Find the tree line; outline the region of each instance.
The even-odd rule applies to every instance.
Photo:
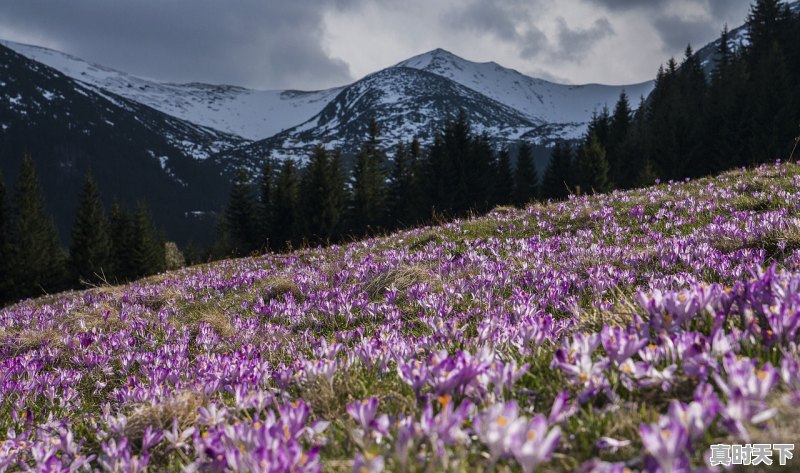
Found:
[[[727,28],[723,30],[714,57],[715,65],[709,75],[704,70],[699,58],[688,46],[681,64],[672,58],[659,69],[654,89],[647,100],[643,99],[636,111],[632,112],[628,98],[623,92],[612,112],[606,109],[594,114],[585,137],[574,146],[562,142],[555,147],[543,185],[553,193],[564,188],[604,191],[619,188],[625,189],[653,183],[656,179],[667,181],[698,177],[737,167],[754,165],[789,156],[797,139],[800,117],[800,12],[792,13],[789,6],[777,0],[759,0],[751,8],[747,21],[748,31],[746,43],[735,48]]]
[[[0,303],[91,284],[124,282],[163,271],[167,263],[167,245],[156,231],[146,205],[141,202],[132,214],[115,201],[107,216],[101,202],[99,190],[91,174],[87,174],[80,193],[68,251],[62,248],[52,217],[47,212],[33,159],[27,154],[23,159],[21,171],[9,197],[2,175],[0,175]]]
[[[214,252],[215,256],[242,255],[266,250],[279,251],[300,245],[329,243],[381,233],[439,218],[459,217],[474,212],[480,213],[498,205],[516,204],[521,205],[539,197],[539,180],[531,145],[521,142],[515,154],[516,165],[512,165],[511,152],[507,147],[495,153],[489,136],[475,134],[465,113],[461,112],[437,132],[431,146],[423,152],[417,139],[399,143],[393,151],[393,158],[389,159],[381,144],[380,131],[375,120],[371,121],[365,139],[356,155],[350,172],[345,172],[342,153],[317,145],[303,168],[290,158],[281,163],[268,159],[256,183],[242,170],[233,184],[229,200],[218,230],[218,239]]]

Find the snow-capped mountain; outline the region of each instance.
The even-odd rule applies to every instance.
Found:
[[[527,76],[515,70],[503,67],[494,62],[479,63],[465,60],[441,48],[413,57],[398,64],[394,67],[407,67],[426,71],[447,78],[520,112],[538,125],[549,124],[558,124],[571,127],[572,131],[578,134],[584,131],[584,127],[593,112],[607,105],[612,107],[623,89],[633,99],[648,95],[654,86],[652,81],[623,86],[612,86],[595,84],[581,85],[568,85],[558,84]]]
[[[247,140],[256,140],[269,137],[306,120],[321,110],[338,92],[340,88],[311,92],[287,90],[252,90],[235,86],[194,83],[186,84],[162,83],[91,63],[64,53],[45,48],[6,41],[0,41],[3,45],[33,60],[47,65],[74,79],[79,81],[96,90],[109,92],[150,107],[185,121],[237,136]]]
[[[267,157],[304,159],[315,145],[341,149],[346,154],[355,152],[367,133],[369,121],[375,117],[381,128],[383,146],[390,148],[400,141],[418,137],[423,145],[431,144],[434,131],[460,110],[466,111],[476,132],[489,134],[497,145],[517,143],[521,138],[544,146],[557,139],[576,139],[584,133],[593,112],[614,104],[623,90],[634,98],[648,95],[653,86],[653,81],[629,86],[584,85],[576,86],[555,84],[544,80],[532,78],[494,63],[478,63],[466,60],[444,50],[438,49],[412,58],[368,76],[344,88],[317,114],[307,121],[274,136],[214,156],[222,165],[258,169],[260,161]]]
[[[580,85],[562,85],[530,77],[494,63],[475,63],[440,49],[416,56],[343,87],[308,92],[289,90],[253,90],[227,85],[162,83],[91,63],[67,54],[45,48],[4,41],[0,43],[33,60],[51,67],[98,93],[118,96],[162,112],[190,125],[220,132],[220,138],[207,146],[195,145],[186,151],[200,159],[213,155],[228,168],[243,165],[257,169],[264,155],[303,158],[312,145],[341,146],[346,153],[353,150],[362,138],[366,120],[374,116],[384,125],[384,144],[388,147],[417,135],[425,143],[430,141],[430,131],[460,108],[467,110],[478,131],[486,131],[502,141],[513,141],[522,138],[544,144],[558,138],[573,139],[582,134],[593,112],[615,102],[623,89],[633,98],[647,94],[652,88],[652,81],[628,86]],[[190,146],[186,140],[169,136],[176,146]]]
[[[41,63],[30,60],[0,44],[0,170],[8,184],[14,180],[24,154],[29,153],[36,163],[46,200],[63,237],[68,235],[77,196],[85,173],[90,170],[95,177],[107,202],[118,199],[132,208],[136,201],[145,200],[160,223],[174,238],[202,240],[214,234],[190,212],[216,210],[227,194],[226,180],[221,178],[221,169],[210,160],[197,159],[197,151],[220,150],[220,143],[240,142],[239,138],[181,120],[120,96],[90,88]]]

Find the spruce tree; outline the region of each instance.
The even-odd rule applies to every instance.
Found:
[[[513,203],[518,206],[525,205],[537,197],[538,191],[538,174],[534,163],[532,146],[524,141],[519,146],[514,180]]]
[[[115,200],[110,209],[108,220],[108,233],[110,240],[110,258],[111,272],[114,281],[121,282],[127,281],[136,277],[136,270],[133,264],[133,257],[132,253],[133,247],[133,226],[131,217],[127,211]]]
[[[329,160],[328,181],[330,188],[328,205],[331,210],[331,232],[330,236],[334,241],[338,241],[345,232],[346,217],[347,207],[349,199],[347,187],[346,178],[341,150],[335,149],[332,153]]]
[[[402,141],[397,145],[392,163],[392,167],[389,176],[389,183],[387,199],[387,206],[388,206],[386,227],[392,229],[411,223],[411,210],[410,206],[412,178],[412,168],[405,145]]]
[[[328,242],[335,238],[340,227],[343,209],[340,201],[341,191],[334,187],[342,183],[333,183],[336,171],[332,168],[328,153],[324,147],[318,145],[314,150],[308,164],[305,169],[301,181],[301,211],[303,215],[303,225],[304,233],[311,241],[320,242]]]
[[[5,183],[1,172],[0,175],[0,304],[10,300],[12,296],[13,283],[11,279],[11,269],[10,264],[11,254],[9,242],[9,215],[6,203],[6,192]]]
[[[22,167],[16,186],[13,219],[11,230],[11,252],[12,278],[14,282],[16,296],[23,297],[40,294],[44,291],[50,291],[63,288],[65,281],[65,255],[59,244],[57,231],[52,219],[47,213],[34,163],[30,156],[26,155],[23,160]]]
[[[386,177],[384,167],[385,156],[379,147],[379,133],[377,122],[373,119],[370,124],[368,138],[356,157],[352,178],[352,200],[350,208],[350,220],[352,230],[357,234],[371,233],[378,229],[385,220]]]
[[[96,184],[91,174],[87,172],[81,192],[78,207],[72,230],[69,257],[69,267],[71,279],[75,283],[90,282],[105,279],[105,274],[110,274],[110,259],[111,247],[106,219]]]
[[[298,200],[298,192],[299,186],[296,168],[293,160],[287,158],[282,165],[276,183],[273,218],[274,216],[274,236],[276,247],[280,249],[284,249],[300,242],[299,229]]]
[[[630,130],[632,115],[627,95],[623,90],[617,102],[610,120],[608,141],[607,146],[607,159],[609,162],[609,178],[614,186],[621,186],[623,179],[623,172],[622,168],[626,165],[622,160],[621,151],[622,146]]]
[[[497,158],[494,191],[494,201],[495,205],[507,205],[512,203],[512,195],[514,188],[514,176],[511,167],[511,163],[510,152],[508,148],[504,147],[499,152]]]
[[[548,199],[562,199],[567,197],[572,184],[572,149],[570,145],[563,141],[558,141],[552,151],[549,162],[543,177],[541,193],[543,198]]]
[[[582,193],[587,193],[591,192],[600,193],[609,190],[608,173],[608,164],[606,160],[606,153],[596,136],[593,134],[589,136],[588,141],[581,146],[578,152],[577,165],[577,170],[578,180]]]
[[[131,235],[131,262],[135,277],[142,277],[164,271],[165,265],[164,242],[157,234],[148,209],[144,202],[140,202],[134,215],[132,220]]]
[[[272,232],[274,224],[273,214],[275,185],[275,170],[274,162],[269,158],[264,164],[260,177],[259,188],[259,198],[257,211],[258,215],[259,241],[263,241],[266,249],[272,248]]]
[[[249,180],[245,171],[241,169],[234,180],[224,216],[230,238],[232,254],[239,256],[245,255],[257,249],[259,245],[257,216],[255,202]]]

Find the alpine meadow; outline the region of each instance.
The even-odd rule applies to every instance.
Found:
[[[402,7],[369,0],[279,2],[143,1],[127,5],[95,0],[76,0],[68,9],[52,0],[9,0],[0,15],[0,472],[74,473],[489,472],[659,473],[800,471],[796,444],[800,438],[800,2],[683,0],[671,2],[410,0]],[[572,84],[587,74],[634,78],[653,50],[680,53],[658,67],[655,79],[620,85]],[[502,59],[545,80],[493,62],[474,62],[441,47],[419,54],[429,42]],[[317,90],[286,89],[289,80]]]

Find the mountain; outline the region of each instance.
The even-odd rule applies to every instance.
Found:
[[[432,143],[434,130],[460,110],[466,111],[477,133],[487,132],[498,145],[515,144],[524,139],[540,145],[547,145],[558,139],[576,139],[583,134],[593,112],[614,104],[623,90],[633,97],[646,96],[652,89],[653,81],[629,86],[583,85],[562,85],[529,77],[494,63],[478,63],[466,60],[442,49],[436,49],[370,75],[344,88],[314,117],[275,136],[220,153],[213,158],[224,166],[258,169],[260,161],[267,157],[305,159],[312,147],[319,144],[342,149],[345,154],[353,154],[367,133],[369,121],[374,117],[382,128],[384,146],[391,149],[399,140],[409,140],[415,136],[425,145]]]
[[[49,66],[95,90],[112,93],[186,121],[246,140],[254,140],[266,138],[301,123],[320,111],[342,88],[336,88],[314,92],[270,90],[262,91],[227,85],[214,85],[197,83],[183,84],[162,83],[91,63],[64,53],[45,48],[6,41],[0,43],[33,60]]]
[[[264,156],[303,158],[314,144],[340,145],[347,154],[355,149],[371,116],[376,116],[384,125],[386,147],[416,135],[425,143],[430,143],[430,131],[461,108],[466,109],[477,128],[497,135],[498,141],[514,143],[522,138],[545,145],[558,138],[575,139],[583,133],[593,111],[614,103],[623,89],[633,98],[648,94],[654,84],[647,82],[628,86],[580,85],[562,85],[530,77],[492,62],[477,64],[440,49],[416,56],[343,87],[308,92],[292,90],[253,90],[227,85],[162,83],[84,61],[73,56],[50,49],[5,41],[6,46],[31,59],[54,68],[98,93],[113,94],[162,112],[184,122],[220,132],[228,138],[214,149],[205,146],[194,150],[194,157],[203,158],[210,156],[228,170],[242,166],[257,170]],[[432,112],[428,117],[418,110]]]
[[[472,120],[473,128],[480,133],[484,132],[498,140],[513,141],[540,125],[517,110],[446,78],[426,71],[404,67],[392,67],[371,75],[345,88],[319,113],[310,120],[276,136],[233,150],[215,158],[222,164],[233,162],[238,166],[253,166],[262,158],[268,157],[304,159],[314,146],[321,144],[329,148],[341,148],[345,154],[354,154],[367,134],[370,121],[375,118],[381,130],[381,140],[388,147],[415,136],[424,144],[432,143],[435,130],[459,110],[465,110]]]
[[[35,62],[0,44],[0,166],[7,183],[12,183],[17,175],[23,154],[30,153],[36,163],[46,200],[64,239],[68,236],[78,192],[85,173],[89,170],[95,175],[107,204],[115,197],[131,208],[140,200],[145,200],[157,221],[170,237],[184,242],[188,239],[209,240],[213,230],[200,216],[217,209],[227,196],[227,183],[220,177],[221,170],[212,161],[199,158],[241,142],[240,138],[183,121],[126,98],[86,86],[41,63]]]
[[[432,51],[409,59],[400,63],[396,67],[409,67],[429,72],[451,80],[518,111],[539,125],[548,124],[561,126],[565,137],[578,137],[585,129],[585,125],[593,112],[607,105],[611,108],[623,90],[633,99],[648,95],[654,85],[652,81],[623,86],[612,86],[595,84],[581,85],[562,85],[527,76],[515,70],[503,67],[494,62],[479,63],[466,60],[442,49]]]

